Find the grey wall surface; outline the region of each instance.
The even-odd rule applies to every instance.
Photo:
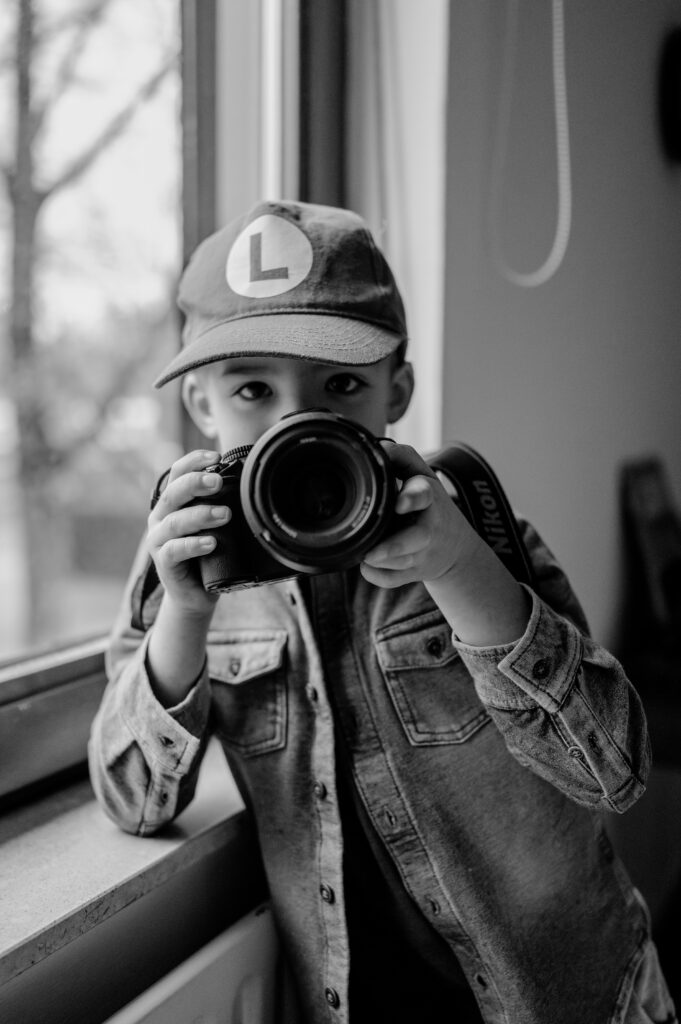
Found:
[[[492,239],[500,240],[507,262],[520,272],[538,268],[550,250],[556,225],[557,185],[551,54],[551,4],[520,4],[513,92],[503,173],[494,204],[494,171],[499,155],[498,115],[509,5],[490,0],[459,0],[450,7],[451,48],[448,123],[444,438],[461,438],[478,447],[496,468],[515,506],[531,518],[566,568],[584,605],[597,639],[615,645],[621,593],[621,534],[618,498],[620,462],[652,451],[665,459],[676,496],[681,500],[681,168],[665,162],[658,136],[656,86],[660,48],[667,28],[681,22],[681,12],[674,0],[565,0],[565,44],[572,180],[572,224],[566,256],[555,277],[539,288],[520,288],[503,277],[492,257]]]

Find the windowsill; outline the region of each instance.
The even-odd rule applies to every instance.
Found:
[[[240,842],[245,829],[245,808],[218,745],[212,742],[205,756],[194,801],[160,836],[140,838],[121,832],[101,811],[86,780],[77,783],[60,792],[9,813],[0,820],[0,856],[3,866],[0,888],[0,986],[11,980],[101,924],[201,859],[221,848]]]

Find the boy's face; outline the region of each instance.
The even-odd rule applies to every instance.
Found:
[[[228,358],[188,374],[183,383],[183,399],[194,421],[207,437],[216,439],[222,452],[241,445],[254,444],[263,433],[287,414],[315,407],[322,407],[358,422],[377,436],[384,435],[386,424],[397,421],[406,410],[413,390],[413,377],[410,363],[396,365],[392,356],[370,366],[338,365],[286,357],[264,357]]]

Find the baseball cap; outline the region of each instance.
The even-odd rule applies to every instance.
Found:
[[[177,303],[186,316],[182,349],[154,382],[157,388],[188,371],[224,358],[240,356],[292,356],[339,364],[369,365],[391,355],[407,337],[405,311],[395,280],[364,219],[347,209],[293,201],[262,201],[246,214],[205,239],[197,248],[181,278]]]

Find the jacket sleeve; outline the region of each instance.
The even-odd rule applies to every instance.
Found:
[[[590,638],[584,613],[562,569],[534,529],[525,520],[519,520],[536,575],[536,592],[528,590],[533,607],[526,631],[517,643],[497,647],[475,648],[453,640],[474,681],[479,696],[505,740],[508,748],[520,763],[544,777],[578,803],[623,812],[643,793],[651,759],[647,727],[641,701],[616,658]]]
[[[153,833],[177,816],[193,797],[207,739],[210,702],[210,690],[206,666],[183,702],[174,708],[165,709],[154,696],[146,665],[149,632],[131,625],[132,595],[147,558],[142,544],[135,560],[111,637],[106,659],[107,685],[101,704],[92,724],[88,752],[91,781],[96,795],[105,812],[124,830],[141,835]],[[147,616],[153,620],[161,599],[160,587],[147,604]]]

